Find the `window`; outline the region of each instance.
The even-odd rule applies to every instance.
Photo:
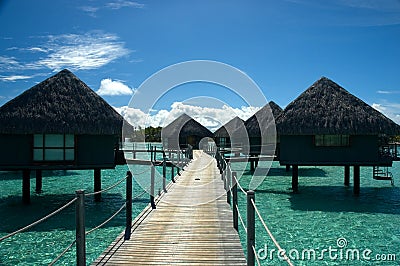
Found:
[[[226,138],[225,137],[221,137],[219,138],[220,144],[221,147],[225,147],[226,145]]]
[[[75,139],[74,135],[70,134],[35,134],[33,138],[33,161],[74,161],[75,157]]]
[[[315,140],[314,138],[315,146],[326,147],[337,147],[342,146],[340,147],[350,146],[350,136],[348,135],[315,135]]]

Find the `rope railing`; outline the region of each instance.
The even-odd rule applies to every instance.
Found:
[[[255,193],[251,190],[246,191],[240,184],[240,183],[236,176],[236,172],[232,172],[230,165],[226,163],[224,158],[218,151],[215,157],[217,161],[217,165],[220,170],[221,176],[224,183],[224,187],[227,192],[227,202],[232,204],[233,218],[233,226],[238,232],[238,222],[239,220],[245,232],[247,244],[247,265],[255,266],[255,263],[260,266],[260,262],[256,251],[255,232],[255,213],[257,215],[264,228],[271,239],[280,252],[284,251],[279,244],[267,226],[258,209],[255,203]],[[241,191],[247,197],[247,223],[245,224],[238,205],[237,191]],[[293,266],[293,264],[284,252],[283,254],[283,258],[287,263],[288,265]],[[231,202],[230,198],[233,198],[232,203]]]
[[[256,260],[257,265],[260,266],[261,265],[256,251],[254,246],[252,246],[252,250]]]
[[[114,188],[123,182],[127,177],[126,175],[125,177],[121,179],[114,184],[107,188],[102,190],[90,193],[85,194],[85,196],[91,196],[103,193],[108,191]]]
[[[276,247],[277,247],[279,252],[283,252],[285,250],[283,249],[282,249],[280,245],[275,238],[266,224],[259,211],[254,201],[252,199],[251,202],[258,217],[264,228],[273,242]],[[288,264],[289,265],[293,266],[292,262],[290,261],[289,257],[287,257],[286,253],[283,253],[283,258]]]
[[[91,234],[93,232],[102,227],[109,222],[114,218],[126,207],[126,203],[124,203],[116,212],[102,223],[95,227],[85,233],[87,235]]]
[[[239,210],[238,205],[235,205],[236,210],[237,209],[239,221],[240,221],[242,226],[246,233],[247,235],[247,228],[245,224],[241,214]]]
[[[48,266],[52,266],[53,265],[65,255],[72,247],[76,242],[76,238],[74,241],[73,239],[73,242],[58,255]]]
[[[17,234],[27,230],[39,224],[57,214],[63,210],[68,207],[72,204],[78,199],[76,198],[73,199],[61,207],[51,213],[36,221],[26,226],[7,235],[0,238],[0,242]]]

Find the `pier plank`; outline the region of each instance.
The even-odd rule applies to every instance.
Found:
[[[170,186],[168,192],[163,194],[159,199],[156,211],[148,207],[136,218],[133,224],[131,239],[124,241],[122,233],[92,265],[246,265],[246,261],[237,232],[233,229],[232,220],[232,213],[224,194],[223,184],[214,159],[203,152],[195,151],[194,159],[185,170],[175,184]]]

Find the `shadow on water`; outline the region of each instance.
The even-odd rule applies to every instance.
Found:
[[[267,168],[263,168],[259,167],[256,172],[248,170],[244,171],[244,174],[249,175],[255,175],[253,174],[259,175],[263,175],[267,172],[267,176],[290,176],[292,175],[292,171],[286,171],[286,169],[281,167],[276,168],[272,167],[269,169]],[[323,169],[314,167],[299,167],[298,172],[300,177],[326,177],[328,176],[327,172]],[[258,172],[259,174],[256,173]]]
[[[352,187],[332,186],[308,186],[308,187],[299,187],[300,192],[296,194],[292,193],[289,199],[292,210],[307,211],[340,212],[373,213],[391,214],[400,215],[400,188],[396,187],[383,187],[379,188],[367,187],[361,187],[361,191],[359,196],[354,196],[353,193]]]
[[[81,174],[81,173],[75,171],[67,170],[47,170],[42,172],[42,176],[43,178],[48,177],[60,177],[73,176],[77,176]],[[22,179],[22,171],[0,171],[0,181],[7,180],[17,180]],[[31,171],[30,175],[31,179],[35,179],[35,171]]]
[[[0,201],[0,213],[1,219],[0,228],[0,232],[5,234],[10,233],[31,223],[45,216],[61,207],[74,198],[73,194],[60,194],[58,195],[46,195],[42,196],[32,195],[30,205],[24,205],[21,201],[21,195],[12,196]],[[125,202],[125,197],[117,193],[103,193],[101,202],[95,202],[93,197],[87,197],[85,201],[85,209],[86,225],[89,229],[98,225],[104,221],[117,211]],[[75,203],[74,203],[59,213],[45,221],[31,228],[27,231],[46,231],[58,229],[59,230],[75,230]],[[103,227],[107,227],[124,226],[125,222],[125,210],[121,210],[123,211]],[[143,209],[148,202],[147,194],[133,201],[133,208],[136,209],[138,208]]]

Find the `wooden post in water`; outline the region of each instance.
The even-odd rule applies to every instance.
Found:
[[[164,154],[163,159],[163,180],[162,185],[163,183],[163,188],[164,192],[167,192],[166,187],[166,157]]]
[[[227,203],[230,204],[231,202],[231,195],[232,191],[231,184],[231,174],[229,170],[230,170],[228,166],[227,166],[225,171],[226,173],[225,180],[226,178],[227,192]]]
[[[37,194],[43,193],[42,192],[42,170],[38,169],[37,171],[36,169],[36,186],[35,190]]]
[[[29,169],[25,169],[24,171],[23,169],[22,187],[22,200],[24,204],[30,204],[30,171]]]
[[[346,165],[348,166],[344,166],[344,184],[345,186],[349,186],[350,184],[350,166]]]
[[[75,213],[76,219],[76,261],[78,266],[85,266],[86,264],[86,258],[85,227],[85,209],[84,205],[85,197],[85,191],[83,190],[79,190],[75,192],[77,197],[76,206],[76,215]]]
[[[293,165],[292,168],[292,188],[293,192],[298,192],[298,165]]]
[[[102,191],[101,190],[101,169],[99,168],[95,168],[94,171],[94,192]],[[96,202],[100,202],[101,200],[101,193],[99,193],[94,195],[94,198]]]
[[[286,172],[288,172],[290,171],[290,165],[286,165],[286,170],[285,168]]]
[[[255,203],[255,195],[254,191],[250,190],[248,191],[247,192],[247,265],[250,266],[248,265],[254,266],[255,262],[255,255],[253,251],[253,246],[255,250],[255,210],[253,205],[252,202],[253,200]]]
[[[255,171],[255,160],[251,158],[250,159],[250,171]]]
[[[360,193],[360,167],[359,165],[355,165],[353,171],[354,171],[353,176],[353,191],[354,195],[359,195]]]
[[[238,232],[238,213],[237,206],[238,202],[237,193],[237,181],[236,183],[237,174],[236,172],[232,172],[232,185],[233,183],[232,192],[232,202],[233,220],[233,226]]]
[[[129,240],[131,236],[132,216],[132,175],[130,171],[127,171],[126,182],[126,225],[124,237],[124,240]]]
[[[150,201],[152,208],[152,209],[156,209],[155,200],[154,202],[155,190],[155,167],[152,163],[151,168],[151,176],[150,193]]]

